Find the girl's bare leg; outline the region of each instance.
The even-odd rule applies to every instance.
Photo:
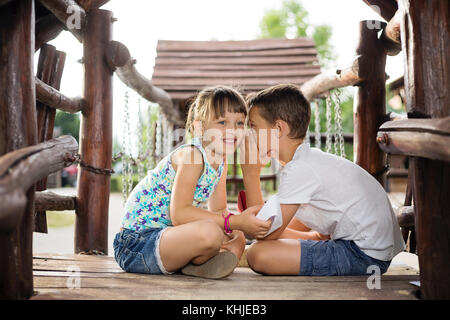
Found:
[[[256,243],[252,244],[247,253],[247,260],[251,269],[256,272],[269,275],[298,275],[300,271],[300,260],[301,254],[300,241],[292,239],[280,239],[276,240],[269,240],[257,241]]]
[[[245,238],[244,234],[240,231],[239,230],[235,230],[231,235],[231,240],[229,236],[225,235],[224,235],[222,247],[221,247],[220,251],[229,251],[236,255],[239,261],[245,249]]]
[[[202,264],[218,253],[222,245],[224,233],[220,227],[214,222],[210,220],[200,220],[173,227],[166,230],[161,237],[159,246],[160,250],[160,254],[163,265],[167,271],[174,272],[182,268],[190,262],[197,264]]]

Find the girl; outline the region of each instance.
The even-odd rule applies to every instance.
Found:
[[[126,203],[126,213],[122,221],[120,232],[116,234],[113,245],[116,260],[122,269],[128,272],[159,274],[170,274],[180,270],[184,274],[216,279],[229,275],[237,265],[245,247],[245,238],[243,232],[251,237],[261,237],[270,229],[270,222],[258,220],[255,216],[261,206],[252,207],[238,215],[232,215],[227,211],[226,190],[226,156],[233,153],[243,137],[244,122],[247,112],[245,100],[236,90],[222,85],[202,90],[190,108],[186,128],[193,137],[192,142],[179,147],[164,157],[148,175],[133,189]],[[201,208],[201,204],[208,201],[208,210]]]

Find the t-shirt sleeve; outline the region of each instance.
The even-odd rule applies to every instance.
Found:
[[[305,164],[297,162],[289,163],[283,169],[280,174],[280,183],[278,197],[281,204],[305,204],[310,202],[313,197],[318,191],[320,187],[320,182],[317,176],[313,171],[312,168]]]

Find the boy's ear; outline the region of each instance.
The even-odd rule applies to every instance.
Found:
[[[289,134],[290,133],[290,129],[288,125],[285,121],[281,120],[277,120],[275,123],[275,129],[279,130],[278,131],[278,138],[282,138],[281,137]]]

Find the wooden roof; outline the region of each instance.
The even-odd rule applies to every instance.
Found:
[[[271,39],[240,41],[180,41],[158,40],[157,55],[152,79],[152,83],[168,92],[173,100],[183,100],[195,96],[198,91],[207,86],[222,84],[235,86],[244,91],[257,91],[270,86],[281,83],[292,83],[300,85],[320,73],[320,67],[317,63],[317,52],[313,40],[306,38],[299,38],[295,39]]]

